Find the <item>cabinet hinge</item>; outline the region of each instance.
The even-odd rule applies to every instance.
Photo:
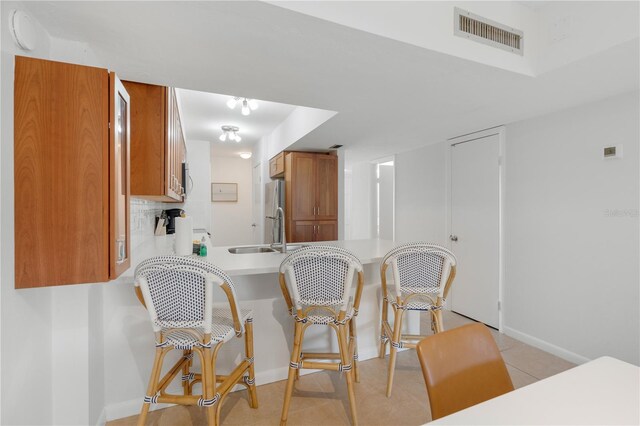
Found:
[[[498,311],[501,311],[501,301],[499,301],[497,302],[498,306]]]
[[[108,129],[111,129],[111,122],[108,122]]]

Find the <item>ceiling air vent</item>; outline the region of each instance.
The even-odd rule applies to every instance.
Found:
[[[462,9],[455,7],[454,30],[455,35],[462,37],[505,50],[522,55],[523,53],[523,32],[513,28],[471,13]]]

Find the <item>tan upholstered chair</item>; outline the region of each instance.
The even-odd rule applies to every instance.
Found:
[[[289,372],[281,420],[281,425],[286,425],[293,386],[300,369],[321,369],[344,372],[349,398],[352,424],[357,425],[356,409],[353,382],[358,380],[356,330],[355,323],[363,287],[364,278],[362,265],[358,258],[348,251],[341,248],[330,246],[311,246],[297,250],[285,258],[281,264],[279,278],[282,292],[288,308],[295,321],[294,342],[289,365]],[[327,326],[336,332],[340,353],[329,353],[307,352],[302,350],[303,339],[306,329],[313,324]],[[352,298],[352,289],[354,280],[357,282]],[[318,362],[318,360],[330,360],[330,362]]]
[[[381,327],[380,358],[384,358],[388,342],[390,347],[386,396],[390,397],[392,389],[397,350],[401,348],[415,348],[417,342],[427,336],[419,335],[410,335],[401,333],[404,315],[406,311],[421,311],[430,313],[432,321],[432,328],[435,333],[443,330],[441,311],[456,273],[456,258],[450,251],[443,247],[426,243],[411,243],[394,248],[383,259],[381,266],[381,280],[383,297]],[[388,318],[389,305],[393,310],[394,318],[393,329],[389,323]],[[387,285],[387,270],[391,265],[392,285]]]
[[[513,385],[499,350],[488,328],[480,323],[474,323],[432,335],[418,343],[417,352],[425,379],[433,420],[443,417],[513,390]]]
[[[151,404],[166,403],[206,407],[209,425],[219,425],[220,408],[224,397],[237,385],[245,385],[249,392],[250,407],[258,408],[254,368],[252,311],[238,307],[233,281],[221,270],[207,262],[186,256],[161,256],[146,260],[137,266],[135,273],[136,294],[148,310],[155,335],[155,359],[147,391],[137,425],[144,425]],[[216,374],[216,361],[218,353],[225,342],[244,336],[245,356],[228,376]],[[174,349],[182,352],[182,356],[161,379],[162,364],[166,354]],[[172,395],[167,392],[167,386],[181,373],[183,395]],[[226,297],[223,307],[216,307],[213,302],[215,285],[220,286]],[[190,371],[195,354],[199,359],[202,371],[197,373]],[[200,382],[202,389],[202,395],[193,395],[193,386]]]

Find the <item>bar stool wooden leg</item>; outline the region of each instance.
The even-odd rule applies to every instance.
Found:
[[[444,331],[442,315],[442,311],[440,310],[432,310],[431,312],[432,316],[432,320],[434,325],[435,331],[437,333]]]
[[[341,362],[343,366],[350,365],[352,361],[349,351],[349,347],[347,341],[347,327],[345,323],[337,327],[338,341],[340,350]],[[352,425],[358,425],[357,419],[356,406],[353,381],[353,373],[352,369],[348,369],[345,374],[350,405]]]
[[[147,396],[154,396],[157,392],[157,388],[161,371],[162,363],[164,357],[165,351],[161,348],[156,348],[155,356],[151,374],[147,390]],[[143,402],[143,406],[137,422],[138,426],[141,426],[145,424],[147,415],[150,407],[150,402]]]
[[[400,344],[401,338],[402,322],[404,311],[403,309],[398,309],[394,308],[395,314],[393,335],[391,339],[390,348],[390,353],[388,371],[388,378],[386,396],[390,397],[392,389],[396,359],[397,349],[396,344]]]
[[[379,358],[384,359],[386,352],[386,345],[388,340],[383,337],[389,338],[391,336],[387,336],[386,331],[384,325],[387,320],[388,322],[388,303],[386,299],[383,294],[382,309],[381,322],[380,343]]]
[[[252,361],[248,370],[248,389],[250,401],[250,408],[258,408],[258,403],[257,392],[255,382],[255,375],[254,364]],[[246,358],[253,360],[254,356],[253,339],[253,321],[248,321],[245,325],[245,348]]]
[[[358,383],[360,382],[358,363],[357,335],[356,331],[355,316],[349,321],[350,343],[349,341],[350,347],[349,353],[353,360],[353,369],[355,381]]]
[[[285,394],[281,419],[281,426],[286,425],[291,397],[295,380],[296,370],[300,368],[299,364],[301,349],[301,341],[303,332],[302,327],[302,323],[296,321],[295,326],[293,350],[292,350],[286,389]],[[298,368],[294,368],[295,364]]]
[[[204,359],[202,364],[203,376],[203,381],[202,385],[203,391],[203,398],[206,400],[213,399],[215,392],[215,385],[216,381],[212,350],[211,348],[203,348],[203,357]],[[206,406],[208,425],[211,426],[217,425],[216,418],[215,405]]]
[[[183,394],[186,395],[190,395],[190,390],[189,381],[187,380],[183,380],[182,382],[183,390]],[[190,361],[186,361],[188,362],[185,362],[182,368],[182,373],[183,377],[188,375],[190,371]],[[183,350],[183,357],[187,357],[192,352],[189,350]]]

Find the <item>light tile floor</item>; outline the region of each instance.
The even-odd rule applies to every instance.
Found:
[[[358,420],[361,425],[421,425],[431,420],[427,394],[419,364],[414,349],[398,353],[392,398],[385,397],[387,359],[371,359],[360,363],[360,382],[355,387]],[[350,425],[348,400],[345,381],[337,372],[320,372],[302,376],[295,386],[289,414],[288,425]],[[505,361],[515,387],[519,388],[573,367],[571,363],[493,330],[493,335]],[[286,381],[281,381],[258,387],[259,409],[250,409],[245,391],[234,392],[228,395],[223,404],[221,419],[222,425],[279,425]],[[188,425],[206,425],[206,415],[203,408],[176,406],[151,412],[147,419],[147,424],[165,426]],[[455,313],[444,311],[445,330],[463,325],[472,321]],[[136,424],[137,415],[108,422],[107,426],[127,426]],[[422,330],[430,330],[428,315],[423,315]]]

